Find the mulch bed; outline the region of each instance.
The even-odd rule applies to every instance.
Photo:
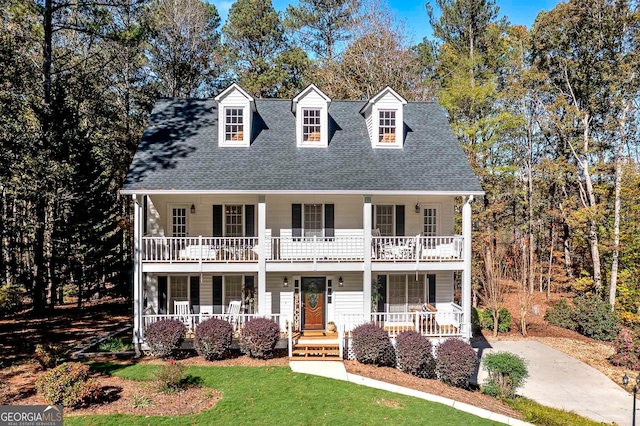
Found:
[[[478,391],[470,391],[450,386],[436,380],[420,378],[402,372],[394,368],[388,367],[379,367],[363,364],[357,361],[344,361],[346,369],[350,373],[393,384],[444,397],[471,405],[514,418],[522,419],[522,415],[505,404],[492,397],[482,394]]]

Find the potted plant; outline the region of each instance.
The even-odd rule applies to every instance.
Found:
[[[333,333],[334,333],[337,331],[337,327],[335,323],[333,321],[329,321],[327,324],[327,331]]]

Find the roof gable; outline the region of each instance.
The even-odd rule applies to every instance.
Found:
[[[384,88],[370,99],[360,110],[360,114],[365,114],[377,103],[384,98],[397,102],[402,105],[407,105],[407,100],[405,99],[390,87],[387,86]]]

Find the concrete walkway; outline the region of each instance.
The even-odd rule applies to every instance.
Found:
[[[519,355],[527,361],[529,378],[518,393],[544,405],[575,412],[580,415],[601,422],[610,423],[615,422],[619,425],[630,425],[632,418],[633,397],[600,372],[584,363],[537,341],[524,340],[522,341],[501,341],[491,342],[488,348],[477,348],[480,355],[498,351],[506,351]],[[482,383],[487,373],[482,369],[478,375],[478,382]]]
[[[290,361],[290,366],[293,372],[315,375],[338,380],[342,380],[369,387],[388,391],[404,395],[423,399],[429,401],[443,404],[464,412],[483,418],[510,425],[530,425],[528,423],[467,404],[439,396],[391,384],[352,374],[346,372],[344,365],[341,361]]]

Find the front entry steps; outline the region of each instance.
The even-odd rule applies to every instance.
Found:
[[[336,343],[296,343],[293,348],[291,360],[341,360],[339,345],[336,341]]]
[[[292,355],[291,360],[331,360],[333,361],[342,359],[340,352],[338,339],[336,333],[327,332],[323,330],[304,330],[302,334],[293,346]]]

